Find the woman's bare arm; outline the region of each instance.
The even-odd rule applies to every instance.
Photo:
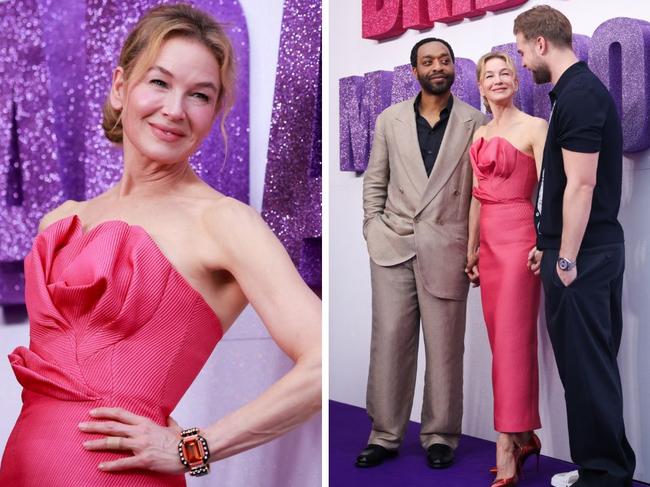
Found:
[[[232,273],[243,292],[265,325],[274,341],[295,363],[293,368],[259,397],[204,430],[214,459],[220,459],[272,440],[307,419],[321,407],[321,302],[301,278],[283,246],[255,210],[237,202],[232,202],[208,222],[209,231],[221,248],[223,262],[227,270]]]

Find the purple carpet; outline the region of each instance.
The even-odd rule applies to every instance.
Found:
[[[410,422],[404,442],[397,458],[389,460],[379,467],[363,469],[354,466],[355,458],[365,446],[369,433],[370,421],[364,409],[330,400],[329,413],[329,485],[333,487],[357,487],[361,486],[384,487],[489,487],[494,477],[487,470],[494,465],[495,443],[464,435],[456,452],[456,462],[450,469],[434,470],[427,466],[424,452],[419,443],[419,423]],[[537,472],[535,458],[530,458],[524,467],[523,478],[519,484],[523,487],[548,487],[552,476],[556,473],[576,469],[573,464],[542,455],[539,465],[539,472]],[[648,484],[635,483],[634,487]]]

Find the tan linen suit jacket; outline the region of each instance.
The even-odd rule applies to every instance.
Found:
[[[436,297],[457,300],[466,300],[469,282],[464,272],[467,252],[468,217],[472,188],[472,173],[468,151],[474,131],[489,120],[485,115],[459,99],[455,98],[446,130],[431,175],[427,178],[418,140],[414,108],[415,97],[387,108],[377,118],[374,138],[368,166],[363,180],[364,234],[371,259],[380,266],[391,266],[404,262],[417,254],[417,263],[427,291]]]

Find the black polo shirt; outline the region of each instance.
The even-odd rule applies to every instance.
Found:
[[[564,72],[549,95],[553,106],[544,150],[543,161],[535,214],[535,222],[537,230],[537,248],[542,249],[559,249],[561,245],[563,196],[566,185],[562,148],[575,152],[586,153],[599,152],[596,185],[594,189],[591,209],[581,248],[587,248],[624,241],[623,230],[617,218],[621,196],[622,174],[622,151],[623,143],[621,123],[614,101],[604,84],[592,73],[584,62],[577,62]]]
[[[431,172],[438,154],[445,133],[453,103],[453,96],[449,96],[447,105],[440,113],[440,120],[432,127],[426,119],[420,115],[419,108],[421,93],[417,95],[414,102],[414,106],[419,145],[427,175],[428,177]]]

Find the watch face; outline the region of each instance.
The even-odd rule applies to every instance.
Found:
[[[558,260],[559,268],[562,270],[567,270],[568,266],[569,266],[567,261],[563,258],[561,258]]]

